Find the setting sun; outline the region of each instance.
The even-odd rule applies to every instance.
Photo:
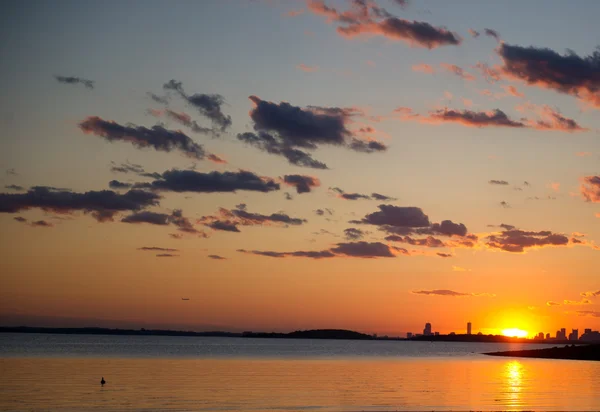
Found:
[[[506,329],[502,330],[502,334],[505,336],[511,337],[515,337],[524,338],[528,336],[528,332],[517,328],[509,328],[511,329]]]

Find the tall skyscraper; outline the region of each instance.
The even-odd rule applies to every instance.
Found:
[[[471,335],[472,333],[472,327],[471,322],[468,322],[467,325],[467,335]]]
[[[429,336],[432,335],[432,330],[431,323],[426,323],[425,326],[423,333],[425,336]]]

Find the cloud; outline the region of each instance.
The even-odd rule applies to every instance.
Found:
[[[433,296],[441,296],[458,297],[475,296],[479,296],[494,297],[496,294],[484,293],[466,293],[458,292],[450,290],[442,289],[435,290],[424,290],[412,291],[411,293],[415,294],[419,294]]]
[[[415,246],[420,246],[436,248],[441,247],[446,247],[447,245],[442,241],[432,236],[428,236],[425,238],[417,239],[406,236],[390,235],[385,238],[385,240],[409,244]]]
[[[14,220],[22,223],[27,222],[27,219],[23,217],[19,216],[13,218]]]
[[[339,35],[349,38],[362,35],[372,36],[377,35],[383,36],[391,40],[403,41],[413,46],[431,49],[447,45],[459,45],[462,40],[459,36],[443,27],[435,27],[426,22],[411,21],[395,17],[384,9],[377,6],[374,2],[358,1],[353,1],[349,10],[341,12],[334,8],[327,6],[323,0],[307,0],[308,10],[315,14],[326,17],[327,21],[342,24],[336,28]]]
[[[484,63],[479,62],[472,68],[478,69],[482,75],[488,83],[495,83],[501,80],[502,78],[500,71]]]
[[[486,112],[480,112],[469,110],[455,110],[446,108],[430,113],[430,119],[434,121],[443,122],[453,122],[472,127],[487,127],[491,126],[504,127],[512,127],[516,128],[525,127],[525,125],[521,122],[510,119],[502,110],[498,109]]]
[[[169,98],[166,96],[160,96],[150,92],[147,93],[147,94],[151,99],[157,103],[161,104],[166,105],[169,103]]]
[[[55,79],[60,83],[69,84],[81,84],[85,86],[86,88],[93,89],[94,87],[94,81],[78,77],[70,76],[64,76],[54,75]]]
[[[509,182],[502,180],[489,180],[488,183],[492,185],[509,185]]]
[[[296,66],[296,68],[304,72],[310,73],[315,72],[319,70],[319,67],[317,66],[308,66],[304,64],[300,64]]]
[[[37,220],[39,221],[35,221],[31,222],[30,226],[35,227],[51,227],[55,226],[51,223],[44,220]]]
[[[207,256],[211,259],[218,260],[224,260],[228,259],[219,255],[216,255],[212,254]]]
[[[583,310],[581,311],[576,311],[577,315],[580,316],[587,316],[596,317],[600,317],[600,311]]]
[[[353,150],[358,152],[367,153],[382,152],[387,150],[389,148],[384,144],[374,140],[370,140],[366,141],[354,138],[352,138],[350,142],[348,147]]]
[[[144,169],[141,165],[137,164],[129,163],[130,162],[118,164],[111,160],[111,166],[110,171],[116,173],[131,173],[140,174],[145,173]]]
[[[565,246],[569,244],[569,238],[565,235],[548,231],[525,231],[518,229],[503,230],[500,234],[492,234],[486,238],[486,243],[489,248],[498,249],[508,252],[514,252],[521,253],[530,248],[539,248],[551,246]]]
[[[304,257],[316,259],[338,257],[376,258],[385,257],[389,258],[395,256],[390,247],[380,242],[370,242],[358,241],[360,242],[341,243],[337,243],[336,246],[327,250],[317,251],[305,251],[283,252],[249,250],[239,249],[238,252],[254,254],[258,255],[278,258],[291,257]]]
[[[300,15],[304,13],[304,11],[303,9],[299,9],[297,10],[291,10],[285,13],[284,12],[284,16],[291,17],[295,17]]]
[[[18,174],[15,168],[8,168],[10,169],[6,169],[5,173],[9,176],[17,176]]]
[[[208,237],[205,233],[194,228],[194,225],[190,222],[188,218],[184,217],[182,211],[177,209],[170,214],[160,213],[145,211],[134,213],[123,218],[120,222],[133,224],[146,223],[156,225],[161,225],[165,226],[171,224],[177,227],[179,231],[191,234],[196,234],[202,237]]]
[[[475,76],[465,71],[460,67],[453,64],[441,63],[440,66],[445,70],[456,75],[457,76],[462,78],[465,80],[472,81],[476,80]]]
[[[502,73],[509,78],[522,81],[530,85],[548,89],[576,97],[594,107],[600,108],[600,77],[598,73],[600,69],[600,51],[595,51],[591,56],[581,57],[571,50],[563,56],[548,48],[525,47],[503,43],[498,47],[497,52],[503,60]]]
[[[173,79],[163,85],[164,90],[170,90],[175,92],[186,101],[189,105],[193,107],[203,116],[211,120],[214,125],[218,126],[218,129],[222,132],[226,131],[232,124],[231,116],[225,115],[222,111],[221,107],[225,102],[223,96],[216,94],[197,94],[189,95],[185,93],[181,82],[174,80]]]
[[[375,192],[371,194],[371,198],[381,201],[394,201],[398,199],[391,197],[377,193],[376,194]]]
[[[12,184],[10,185],[6,185],[5,188],[10,190],[21,191],[25,189],[21,186]]]
[[[29,189],[26,193],[16,194],[0,193],[0,213],[12,213],[35,208],[58,213],[70,213],[76,211],[80,211],[91,214],[98,222],[112,221],[115,214],[126,211],[138,211],[149,206],[158,205],[160,196],[156,194],[139,190],[130,190],[123,195],[110,190],[92,191],[81,193],[41,186],[37,186]]]
[[[581,179],[580,191],[584,199],[588,202],[600,203],[600,175],[595,176],[586,176]]]
[[[245,226],[268,225],[273,224],[286,227],[290,225],[295,226],[303,225],[308,220],[299,218],[295,218],[283,213],[273,213],[269,215],[249,212],[244,208],[230,209],[220,208],[216,215],[209,215],[201,217],[197,222],[216,230],[234,232],[240,232],[238,226]]]
[[[306,193],[311,192],[311,188],[320,186],[320,182],[318,178],[310,176],[302,175],[285,175],[283,180],[285,184],[295,187],[298,194]]]
[[[487,36],[495,38],[499,43],[501,41],[499,33],[493,29],[485,28],[484,30],[484,34]]]
[[[579,301],[566,300],[566,299],[563,301],[564,305],[583,305],[592,304],[592,302],[588,299],[583,299]]]
[[[420,72],[429,74],[433,74],[435,71],[433,67],[431,65],[427,64],[417,64],[419,65],[414,65],[412,66],[412,70],[416,72]]]
[[[390,0],[394,3],[404,9],[404,8],[408,7],[410,3],[409,0]]]
[[[152,112],[159,116],[164,114],[167,118],[185,126],[191,129],[193,132],[201,134],[207,134],[212,133],[216,136],[213,129],[204,127],[199,125],[195,120],[192,120],[190,115],[184,112],[176,112],[170,109],[166,109],[163,111]]]
[[[326,214],[330,215],[330,216],[334,214],[334,212],[333,210],[328,208],[323,208],[325,209],[317,209],[314,211],[316,215],[322,216]]]
[[[582,292],[580,295],[583,297],[596,297],[600,296],[600,290],[596,291],[592,291]]]
[[[358,223],[370,224],[379,226],[402,227],[406,228],[429,227],[430,223],[428,216],[423,213],[422,209],[415,207],[402,207],[382,204],[377,207],[381,210],[366,215],[363,219],[357,222]]]
[[[507,86],[502,86],[504,90],[505,90],[507,94],[516,97],[520,97],[522,98],[526,96],[523,93],[519,92],[515,86],[509,85]]]
[[[285,192],[284,195],[285,199],[288,200],[293,200],[293,196],[288,192]]]
[[[132,185],[128,183],[121,182],[116,180],[111,180],[109,183],[109,187],[112,189],[118,190],[119,189],[127,189],[132,187]]]
[[[256,191],[265,193],[280,190],[280,185],[270,178],[261,177],[249,171],[227,172],[222,172],[214,171],[206,173],[197,172],[192,170],[179,170],[173,169],[162,173],[161,178],[150,183],[150,187],[157,190],[180,192],[211,193],[222,192],[235,192],[239,190],[252,191]]]
[[[473,29],[468,29],[469,34],[474,38],[476,38],[480,36],[480,32]]]
[[[341,188],[337,187],[333,187],[329,189],[337,193],[337,197],[347,200],[348,200],[371,199],[372,198],[368,195],[356,193],[348,193],[342,190]]]
[[[448,258],[453,257],[453,255],[445,253],[436,253],[437,256],[444,258]]]
[[[540,116],[539,120],[528,120],[528,126],[535,129],[540,130],[572,132],[584,132],[590,130],[579,125],[574,119],[565,117],[558,111],[546,105],[538,106],[531,104],[527,104],[516,107],[521,111],[532,110],[536,112]]]
[[[176,252],[179,250],[177,249],[170,248],[156,247],[141,247],[137,249],[143,251],[152,251],[171,252]]]
[[[157,254],[156,257],[178,257],[178,255],[171,254],[167,253],[163,253],[161,254]]]
[[[201,145],[196,143],[188,136],[180,131],[169,130],[159,126],[154,126],[150,129],[143,126],[124,126],[112,121],[107,121],[95,116],[91,116],[78,125],[85,134],[91,134],[102,137],[111,142],[118,141],[129,142],[138,148],[142,148],[151,147],[158,151],[169,152],[173,150],[177,150],[192,158],[200,160],[205,158],[206,154],[204,149]]]
[[[319,169],[328,169],[326,164],[315,159],[307,152],[294,148],[279,139],[268,133],[264,132],[253,133],[249,132],[245,132],[237,135],[237,139],[260,150],[268,153],[285,157],[289,163],[298,166]]]
[[[452,271],[459,272],[463,272],[470,271],[470,269],[467,269],[462,267],[456,266],[452,266]]]
[[[504,201],[502,201],[498,204],[502,207],[505,208],[511,208],[511,206],[508,202]]]
[[[365,232],[359,229],[353,228],[348,228],[344,230],[344,235],[347,240],[358,240],[363,238],[367,232]]]

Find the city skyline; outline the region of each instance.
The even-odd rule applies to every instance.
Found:
[[[488,335],[516,329],[534,337],[541,331],[600,329],[600,116],[600,53],[596,36],[600,2],[583,0],[577,8],[563,2],[544,3],[544,19],[538,2],[520,3],[518,12],[502,3],[371,0],[223,1],[181,2],[175,6],[155,0],[105,3],[68,0],[58,3],[8,1],[0,15],[1,54],[6,64],[0,67],[2,114],[0,118],[0,325],[85,326],[275,332],[329,328],[397,336],[422,331],[426,321],[441,335],[467,329]]]

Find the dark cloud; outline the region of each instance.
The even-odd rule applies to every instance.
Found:
[[[14,220],[15,220],[22,223],[27,222],[27,219],[23,217],[19,216],[15,217],[14,216]]]
[[[468,31],[471,36],[475,38],[479,37],[480,33],[479,31],[473,29],[469,29]]]
[[[263,193],[279,190],[281,186],[272,179],[261,177],[249,171],[227,172],[220,172],[216,171],[205,173],[198,172],[191,170],[172,170],[163,172],[160,179],[153,181],[150,185],[153,189],[177,192],[213,193],[220,192],[235,192],[239,190],[265,192]]]
[[[29,188],[26,193],[16,194],[0,193],[0,213],[14,213],[24,210],[36,208],[57,213],[70,213],[76,211],[82,211],[90,214],[99,221],[111,221],[116,213],[127,211],[138,211],[149,206],[158,205],[160,196],[154,193],[137,190],[130,190],[123,195],[110,190],[96,191],[91,191],[80,193],[40,186]]]
[[[463,293],[450,290],[442,289],[437,290],[426,290],[412,291],[413,294],[417,294],[443,296],[455,297],[476,296],[481,296],[494,297],[494,294],[486,293]]]
[[[461,223],[455,223],[450,220],[443,220],[440,224],[436,223],[432,224],[431,229],[432,233],[439,234],[449,236],[454,236],[452,235],[461,236],[467,236],[467,229],[465,225]]]
[[[116,173],[129,173],[140,174],[145,173],[144,169],[141,165],[137,164],[129,163],[130,162],[118,164],[113,161],[111,161],[110,171]]]
[[[375,141],[363,141],[357,138],[347,127],[351,117],[363,114],[360,110],[351,108],[309,106],[305,108],[294,106],[287,102],[275,103],[263,100],[256,96],[249,96],[254,105],[250,113],[254,128],[257,133],[246,133],[238,134],[237,139],[266,152],[286,157],[290,163],[300,166],[324,169],[328,168],[325,164],[315,160],[304,150],[315,150],[321,145],[328,145],[343,146],[353,150],[369,153],[387,150],[387,146]]]
[[[510,119],[502,110],[496,109],[490,112],[479,112],[465,109],[465,110],[442,109],[431,113],[429,118],[434,121],[449,122],[459,123],[466,126],[477,127],[487,127],[491,126],[506,127],[513,127],[517,128],[526,127],[524,123]]]
[[[292,257],[303,257],[315,259],[330,258],[335,257],[335,255],[329,251],[305,251],[283,252],[265,251],[251,250],[237,249],[238,252],[258,255],[277,258]]]
[[[21,191],[25,189],[21,186],[12,184],[10,185],[6,185],[5,188],[10,190]]]
[[[164,90],[171,90],[177,93],[191,106],[198,110],[199,113],[213,122],[222,132],[228,129],[232,124],[231,116],[225,115],[222,111],[222,106],[225,102],[223,96],[216,94],[196,94],[190,95],[186,94],[183,88],[182,83],[174,80],[171,80],[163,85]]]
[[[131,188],[132,185],[128,183],[121,182],[116,180],[111,180],[109,183],[109,187],[116,190],[120,189],[124,189]]]
[[[147,211],[137,212],[123,218],[121,221],[125,223],[145,223],[164,226],[172,224],[177,227],[179,231],[191,234],[196,234],[202,237],[206,237],[206,234],[194,228],[194,225],[190,222],[188,218],[184,217],[181,210],[176,209],[171,214],[159,213]]]
[[[152,147],[158,151],[169,152],[173,150],[178,150],[190,157],[200,160],[206,158],[206,153],[204,149],[201,145],[196,143],[188,136],[180,131],[175,131],[166,129],[161,126],[154,126],[150,129],[143,126],[124,126],[112,121],[107,121],[95,116],[90,116],[78,126],[87,134],[93,134],[97,136],[102,137],[109,141],[119,141],[130,142],[136,147],[141,148]]]
[[[94,87],[94,81],[78,77],[70,76],[64,76],[54,75],[55,79],[60,83],[69,84],[81,84],[85,86],[86,88],[93,89]]]
[[[284,195],[285,199],[288,200],[293,200],[293,196],[288,192],[285,192]]]
[[[330,249],[330,251],[337,254],[355,257],[366,258],[389,257],[395,257],[390,248],[390,247],[380,242],[372,242],[358,241],[360,242],[342,243],[338,243],[336,247]]]
[[[570,50],[565,55],[561,55],[554,51],[547,48],[525,47],[503,43],[498,47],[498,53],[502,58],[504,64],[502,68],[503,74],[511,78],[523,81],[530,85],[534,85],[543,88],[554,90],[561,93],[572,95],[593,106],[600,108],[600,53],[599,49],[589,56],[581,57],[574,52]]]
[[[235,223],[234,223],[227,221],[223,221],[218,220],[207,223],[206,222],[206,226],[218,231],[222,231],[235,232],[239,233],[240,231]]]
[[[240,232],[238,226],[250,226],[274,224],[287,226],[288,225],[298,226],[308,222],[305,219],[295,218],[283,213],[273,213],[269,215],[249,212],[246,208],[230,209],[220,208],[218,214],[205,216],[199,219],[197,222],[216,230],[235,232]]]
[[[366,141],[354,138],[349,142],[349,148],[355,151],[360,152],[367,153],[382,152],[387,150],[388,148],[386,145],[380,142],[371,140],[372,141]]]
[[[154,101],[161,104],[166,105],[169,103],[169,100],[167,96],[160,96],[150,92],[147,92],[148,96]]]
[[[148,211],[142,211],[140,212],[134,213],[123,218],[121,221],[125,223],[145,223],[157,225],[169,225],[170,214],[159,213]]]
[[[246,132],[237,135],[237,139],[245,143],[255,147],[264,152],[285,157],[289,163],[298,166],[319,169],[328,169],[326,164],[315,159],[308,153],[291,147],[288,144],[277,139],[270,134],[265,132],[260,132],[256,133]]]
[[[55,226],[51,223],[44,220],[37,220],[39,221],[34,221],[29,224],[33,227],[51,227]]]
[[[372,198],[368,195],[356,193],[348,193],[338,187],[331,187],[330,190],[331,190],[336,193],[337,193],[337,197],[347,200],[371,199]]]
[[[496,83],[502,79],[501,73],[497,70],[484,63],[478,62],[473,68],[477,68],[488,83]]]
[[[141,247],[137,249],[139,250],[146,251],[152,251],[171,252],[176,252],[179,250],[177,249],[170,248],[156,247]]]
[[[550,231],[525,231],[517,229],[504,230],[499,234],[492,234],[486,238],[486,243],[488,247],[509,252],[523,252],[529,248],[538,248],[550,246],[565,246],[569,244],[569,238],[562,234],[554,233]]]
[[[328,250],[316,251],[305,251],[283,252],[249,250],[239,249],[238,252],[254,254],[258,255],[278,258],[291,257],[304,257],[316,259],[326,258],[330,258],[338,256],[343,256],[363,258],[395,257],[391,248],[382,243],[376,242],[372,243],[361,241],[360,242],[342,243],[338,243],[337,246]]]
[[[5,174],[11,176],[17,176],[18,174],[15,168],[8,168],[10,169],[6,169]]]
[[[326,214],[330,215],[330,216],[334,214],[334,212],[333,210],[328,208],[323,208],[325,209],[317,209],[314,211],[316,215],[322,216]]]
[[[586,176],[581,179],[580,191],[584,199],[589,202],[600,203],[600,175],[592,176]]]
[[[194,133],[207,134],[212,132],[212,129],[203,127],[199,125],[196,121],[191,119],[191,116],[185,113],[181,112],[176,112],[169,109],[165,109],[165,113],[168,118],[177,122],[191,129]]]
[[[209,258],[216,260],[226,260],[227,258],[217,255],[211,254],[213,255],[208,255]]]
[[[505,230],[510,230],[515,229],[515,226],[507,224],[501,223],[503,224],[497,225],[486,225],[489,227],[499,227]]]
[[[381,201],[394,201],[398,199],[391,197],[377,193],[372,193],[371,196],[373,199]]]
[[[171,254],[167,253],[163,253],[161,254],[157,254],[156,257],[178,257],[178,255]]]
[[[365,232],[359,229],[353,228],[348,228],[344,230],[344,235],[347,240],[358,240],[363,238],[367,232]]]
[[[422,209],[415,207],[402,207],[382,204],[378,206],[379,211],[368,214],[361,220],[358,223],[370,224],[379,226],[402,227],[408,228],[429,227],[430,223],[428,216],[423,213]]]
[[[494,185],[509,185],[509,182],[502,180],[489,180],[488,183]]]
[[[453,255],[445,253],[435,253],[440,257],[445,258],[449,258],[454,256]]]
[[[596,297],[600,296],[600,290],[596,291],[593,291],[583,292],[582,291],[581,296],[586,297]]]
[[[548,306],[559,306],[560,304],[560,303],[552,301],[547,301],[546,304]]]
[[[408,7],[410,3],[409,0],[390,0],[394,3],[402,8],[404,8]]]
[[[509,203],[505,201],[501,201],[499,204],[501,207],[506,208],[511,208],[510,204]]]
[[[448,246],[444,242],[432,236],[428,236],[425,238],[418,239],[409,237],[409,236],[390,235],[385,238],[385,240],[409,244],[415,246],[421,246],[435,248],[444,247]]]
[[[487,28],[485,28],[484,31],[485,35],[495,38],[497,41],[501,41],[499,33],[495,30]]]
[[[320,186],[320,182],[318,178],[304,175],[285,175],[283,181],[288,185],[295,187],[298,194],[311,192],[311,188]]]

